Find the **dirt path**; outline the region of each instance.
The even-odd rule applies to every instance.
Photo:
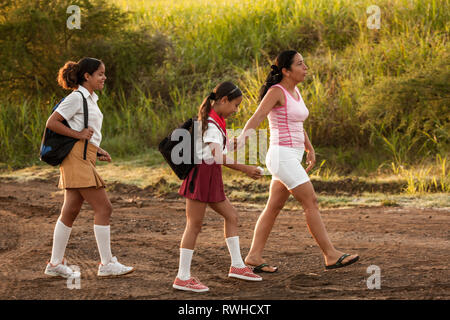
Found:
[[[121,278],[100,280],[95,277],[99,259],[94,236],[92,211],[88,205],[84,205],[73,229],[66,253],[69,263],[80,267],[82,274],[80,289],[68,290],[66,280],[50,278],[43,274],[46,262],[50,258],[53,229],[62,204],[63,193],[56,188],[56,180],[19,183],[3,178],[0,182],[0,299],[450,299],[450,273],[447,265],[450,260],[450,211],[446,209],[376,208],[341,209],[324,210],[321,214],[336,247],[346,251],[359,253],[362,259],[354,266],[332,271],[324,271],[322,258],[318,248],[309,233],[301,210],[283,211],[277,221],[266,249],[266,258],[281,269],[278,274],[264,275],[263,283],[251,283],[226,278],[230,260],[223,236],[223,223],[218,215],[208,210],[193,259],[192,273],[210,287],[210,293],[194,294],[172,290],[171,285],[178,268],[178,246],[185,224],[183,199],[158,199],[141,192],[109,193],[114,209],[112,221],[112,251],[123,263],[134,265],[137,269],[134,273]],[[236,203],[240,216],[240,236],[243,255],[249,250],[254,225],[261,209]],[[366,270],[372,264],[381,269],[381,289],[368,290],[366,281],[370,275]]]

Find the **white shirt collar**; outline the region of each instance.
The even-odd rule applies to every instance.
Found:
[[[88,96],[92,96],[91,97],[95,103],[97,102],[98,98],[97,94],[94,91],[91,95],[90,93],[86,88],[81,85],[79,85],[78,90],[78,91],[82,92],[82,93],[85,97],[86,99]]]

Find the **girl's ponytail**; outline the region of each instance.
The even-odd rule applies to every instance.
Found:
[[[57,80],[59,85],[63,88],[66,89],[76,89],[78,86],[78,74],[80,70],[80,66],[78,63],[71,61],[67,61],[63,67],[59,69]]]
[[[77,62],[70,61],[66,62],[64,66],[59,69],[57,80],[58,84],[65,89],[74,89],[78,88],[78,86],[83,84],[86,80],[84,76],[86,72],[91,75],[98,69],[103,62],[98,59],[86,57]]]
[[[202,135],[207,130],[208,124],[208,117],[212,107],[211,100],[215,101],[215,94],[213,91],[203,102],[199,109],[198,114],[198,120],[201,121],[202,125]]]
[[[198,115],[198,121],[201,121],[202,125],[202,135],[207,130],[208,126],[208,117],[210,112],[212,108],[212,101],[216,101],[221,99],[226,96],[229,102],[243,95],[241,91],[234,83],[227,81],[219,84],[210,94],[203,102],[199,108]]]

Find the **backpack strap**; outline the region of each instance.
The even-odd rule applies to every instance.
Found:
[[[84,122],[84,128],[88,128],[88,110],[87,101],[81,91],[77,90],[76,92],[79,92],[81,95],[83,100],[83,104]],[[84,148],[83,159],[86,160],[87,148],[88,144],[88,140],[86,138]]]
[[[222,134],[223,138],[223,150],[225,150],[226,144],[226,136],[224,132],[220,126],[218,125],[216,121],[212,120],[210,120],[209,118],[208,123],[211,123],[215,125],[219,130]]]
[[[195,181],[197,173],[198,168],[197,164],[194,168],[194,171],[189,184],[189,191],[192,193],[194,193],[195,187]]]

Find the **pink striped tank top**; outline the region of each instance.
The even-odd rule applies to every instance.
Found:
[[[304,148],[304,138],[303,123],[309,115],[309,112],[305,104],[297,87],[294,88],[298,95],[299,100],[295,99],[284,87],[279,84],[277,84],[271,87],[278,87],[282,89],[285,97],[285,105],[273,108],[269,113],[268,116],[270,131],[270,145],[277,145],[295,148],[301,147]]]

